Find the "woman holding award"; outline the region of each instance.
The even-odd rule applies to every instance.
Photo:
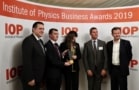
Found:
[[[61,52],[64,52],[62,53],[63,59],[61,59],[65,62],[68,61],[73,65],[64,68],[63,73],[64,71],[65,85],[65,90],[78,90],[79,84],[79,60],[81,57],[80,47],[78,43],[76,41],[77,36],[78,36],[76,32],[74,31],[70,31],[67,35],[62,43],[61,42],[60,48]]]

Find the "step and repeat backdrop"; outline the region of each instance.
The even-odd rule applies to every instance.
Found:
[[[84,43],[90,39],[89,33],[89,29],[92,27],[97,27],[99,32],[99,39],[101,39],[107,42],[108,41],[112,39],[113,39],[111,35],[111,29],[116,26],[121,27],[122,29],[121,34],[122,32],[122,38],[126,39],[131,41],[133,54],[133,58],[129,66],[130,68],[130,74],[128,78],[128,86],[129,90],[138,90],[139,88],[139,63],[138,65],[139,59],[139,24],[139,15],[138,17],[139,10],[139,6],[110,8],[75,8],[59,7],[53,6],[34,3],[24,0],[1,0],[0,7],[0,86],[1,90],[22,90],[22,86],[19,78],[22,67],[21,52],[21,48],[22,40],[32,32],[31,27],[32,29],[32,24],[36,21],[40,21],[44,22],[45,26],[45,34],[43,38],[43,39],[45,43],[48,39],[48,30],[51,28],[57,28],[59,31],[59,38],[58,43],[62,42],[64,37],[68,32],[74,30],[75,32],[76,30],[79,35],[77,39],[77,41],[80,45],[82,51]],[[80,60],[80,68],[81,66],[80,75],[80,83],[79,90],[87,90],[87,84],[86,73],[85,73],[83,65],[82,60]],[[102,86],[103,90],[110,90],[110,81],[108,76],[107,78],[103,80]]]

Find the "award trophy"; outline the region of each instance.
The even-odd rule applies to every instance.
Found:
[[[75,47],[71,47],[71,48],[68,52],[70,61],[69,59],[69,61],[72,65],[72,72],[75,72],[73,64],[74,64],[74,60],[73,60],[72,56],[75,55],[76,49],[75,51]]]

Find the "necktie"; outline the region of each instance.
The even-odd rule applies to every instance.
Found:
[[[54,46],[60,58],[61,55],[60,54],[59,47],[57,43],[55,43]]]
[[[94,41],[93,45],[94,43],[94,51],[96,51],[96,41]]]
[[[43,42],[40,38],[38,41],[43,51],[43,53],[45,53],[44,44],[43,46]]]
[[[94,56],[95,64],[97,67],[97,50],[96,46],[96,42],[95,40],[93,44],[94,48]]]

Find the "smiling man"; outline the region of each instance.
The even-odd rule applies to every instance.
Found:
[[[108,69],[110,74],[111,80],[111,90],[128,90],[127,85],[127,77],[129,74],[129,63],[132,58],[132,47],[130,43],[130,41],[122,39],[121,39],[120,35],[121,37],[121,28],[119,27],[113,27],[111,31],[112,32],[113,40],[109,41],[107,44],[108,60]]]
[[[21,75],[22,80],[23,90],[40,90],[40,85],[43,79],[45,68],[45,60],[46,62],[45,58],[46,58],[44,46],[42,40],[40,38],[43,36],[44,32],[44,24],[41,22],[35,22],[32,27],[32,34],[27,37],[23,40],[22,47],[22,54],[23,66],[22,77]]]

